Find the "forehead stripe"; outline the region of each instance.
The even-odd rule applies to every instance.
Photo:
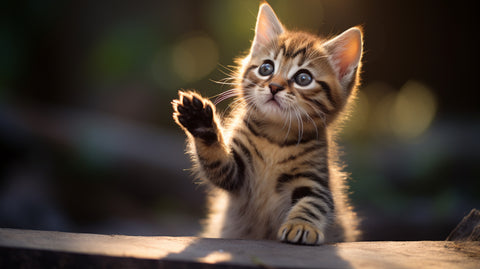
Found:
[[[300,54],[302,54],[302,57],[299,62],[298,65],[299,66],[303,65],[306,60],[307,56],[307,50],[312,47],[314,46],[313,42],[308,42],[307,44],[296,50],[294,50],[302,44],[291,44],[287,47],[285,43],[279,46],[274,56],[274,60],[277,60],[277,58],[281,51],[283,51],[283,56],[288,58],[292,58],[292,59],[296,57]]]
[[[304,47],[293,54],[292,58],[295,58],[298,54],[302,53],[302,56],[299,62],[298,61],[298,66],[304,65],[302,64],[305,62],[306,58],[306,51],[307,47]]]
[[[277,60],[277,58],[280,53],[280,51],[284,50],[282,51],[284,51],[284,55],[286,50],[285,44],[283,44],[279,47],[278,48],[275,54],[274,60]]]

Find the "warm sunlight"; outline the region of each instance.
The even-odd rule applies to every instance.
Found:
[[[480,205],[480,95],[476,81],[478,48],[471,38],[478,30],[474,1],[432,5],[423,1],[376,1],[249,0],[115,1],[115,6],[102,1],[6,1],[0,28],[0,147],[5,160],[0,165],[0,243],[6,241],[1,230],[14,229],[3,234],[17,234],[18,241],[48,249],[44,256],[36,256],[37,249],[0,251],[0,269],[22,267],[5,265],[2,258],[27,263],[32,259],[62,264],[67,254],[79,250],[74,267],[89,267],[82,255],[112,255],[122,261],[128,252],[158,267],[178,263],[188,256],[188,264],[236,264],[242,258],[248,265],[289,267],[299,261],[328,268],[348,268],[350,261],[344,266],[328,266],[321,255],[364,261],[363,243],[370,242],[374,262],[377,243],[402,242],[438,242],[439,247],[465,214]],[[310,261],[303,245],[355,240],[362,242],[330,244],[308,249],[322,253]],[[59,258],[51,258],[49,240],[55,240]],[[391,266],[403,264],[401,259],[392,261]],[[45,233],[41,231],[69,232],[73,234]],[[217,240],[222,237],[248,240]],[[432,254],[432,258],[443,260],[442,255]],[[344,244],[346,252],[337,251]],[[352,262],[351,267],[365,265]]]
[[[201,262],[209,263],[213,263],[226,262],[232,260],[232,254],[227,252],[222,251],[224,250],[218,250],[220,251],[216,251],[212,252],[206,256],[201,258],[196,259]]]

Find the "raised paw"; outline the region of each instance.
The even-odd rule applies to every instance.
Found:
[[[283,242],[295,244],[312,245],[318,245],[322,244],[325,240],[324,233],[319,229],[313,225],[309,222],[300,220],[289,220],[281,226],[278,232],[277,236],[279,240]]]
[[[213,104],[196,93],[190,92],[185,92],[179,91],[179,99],[174,100],[172,103],[174,111],[173,117],[178,124],[183,127],[195,137],[201,138],[208,143],[212,143],[217,140],[216,129],[214,119]]]

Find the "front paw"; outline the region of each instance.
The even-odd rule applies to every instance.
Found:
[[[309,222],[301,220],[289,220],[280,227],[277,237],[280,241],[288,243],[308,245],[318,245],[322,244],[325,240],[324,233],[318,228],[313,225]]]
[[[174,111],[173,117],[178,124],[183,127],[195,137],[203,139],[208,143],[212,143],[217,140],[216,130],[216,126],[214,122],[214,108],[210,101],[193,92],[185,92],[179,91],[179,99],[174,100],[172,103]]]

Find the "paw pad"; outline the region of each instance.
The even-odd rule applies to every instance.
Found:
[[[174,111],[173,116],[177,123],[182,126],[195,137],[202,138],[208,142],[212,142],[216,140],[216,131],[213,119],[214,117],[213,106],[210,101],[193,92],[179,92],[179,99],[174,100],[172,103]]]

